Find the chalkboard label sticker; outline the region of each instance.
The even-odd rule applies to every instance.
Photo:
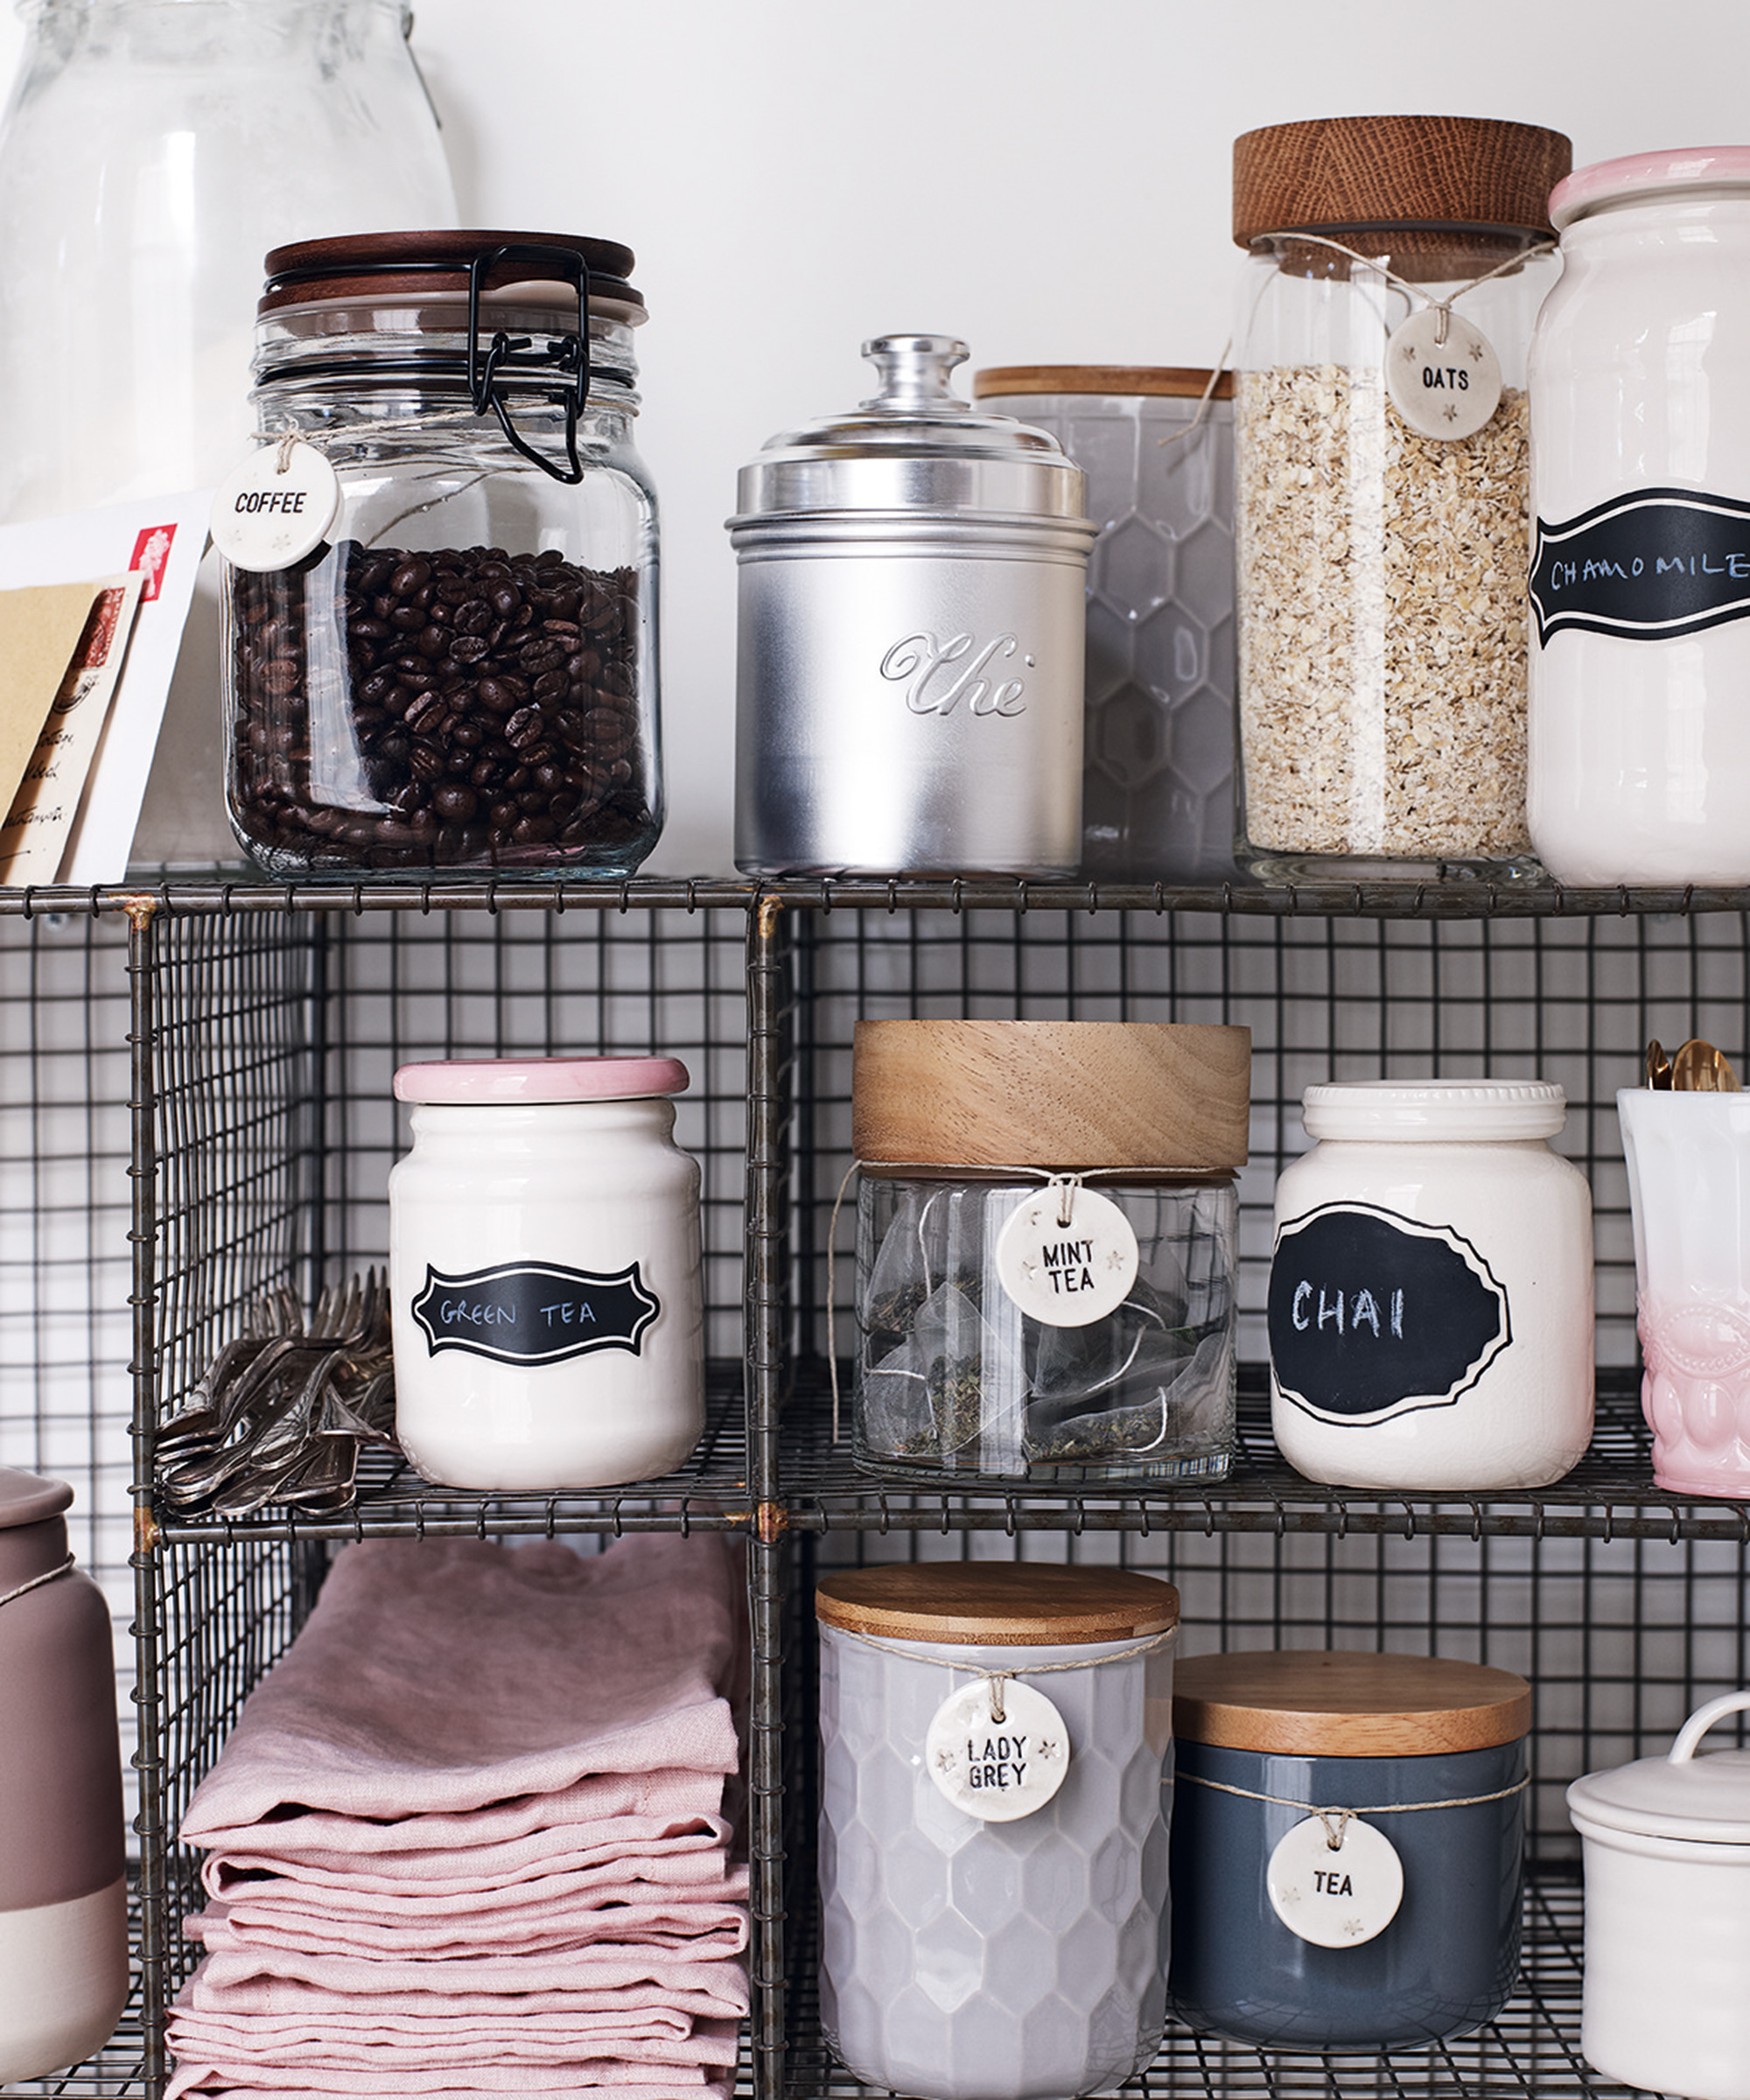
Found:
[[[426,1336],[430,1355],[452,1349],[511,1365],[551,1364],[612,1348],[640,1354],[642,1335],[662,1311],[659,1299],[644,1286],[637,1263],[611,1275],[542,1263],[513,1263],[451,1277],[427,1266],[425,1284],[410,1305],[413,1320]]]
[[[1140,1253],[1135,1230],[1119,1205],[1083,1185],[1049,1185],[1037,1197],[1023,1200],[1004,1223],[995,1246],[995,1269],[1002,1289],[1026,1315],[1050,1327],[1081,1327],[1109,1316],[1126,1301],[1138,1274]]]
[[[1342,1424],[1371,1424],[1423,1409],[1452,1405],[1477,1382],[1513,1340],[1508,1295],[1481,1252],[1461,1234],[1369,1204],[1326,1204],[1283,1223],[1278,1232],[1268,1287],[1267,1321],[1273,1382],[1281,1396],[1320,1420]]]
[[[1388,394],[1409,428],[1426,438],[1452,441],[1471,438],[1493,418],[1502,397],[1502,376],[1498,357],[1483,333],[1458,313],[1424,305],[1411,315],[1388,337],[1384,369]]]
[[[340,488],[334,468],[318,447],[300,441],[286,445],[276,441],[262,445],[219,487],[214,498],[210,528],[214,546],[235,567],[254,572],[276,571],[295,566],[324,546],[341,508]]]
[[[1058,1709],[1046,1695],[1023,1683],[980,1677],[953,1691],[934,1715],[926,1737],[925,1762],[932,1782],[951,1804],[982,1821],[1015,1822],[1039,1810],[1058,1792],[1070,1767],[1068,1736]]]
[[[1625,494],[1558,524],[1537,519],[1529,592],[1541,648],[1564,631],[1584,631],[1642,642],[1677,639],[1750,616],[1750,502],[1693,490],[1655,486]]]
[[[1377,1827],[1354,1816],[1344,1819],[1334,1814],[1327,1818],[1315,1816],[1292,1826],[1273,1850],[1266,1868],[1266,1887],[1276,1914],[1297,1937],[1322,1947],[1338,1949],[1363,1945],[1386,1930],[1402,1905],[1404,1885],[1402,1860],[1392,1844]]]

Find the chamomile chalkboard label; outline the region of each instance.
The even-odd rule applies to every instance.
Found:
[[[1476,1245],[1456,1231],[1368,1204],[1334,1201],[1283,1222],[1278,1231],[1269,1283],[1267,1319],[1273,1379],[1282,1397],[1322,1421],[1370,1424],[1422,1409],[1453,1405],[1513,1340],[1508,1292]]]
[[[1587,631],[1642,642],[1678,638],[1750,616],[1750,502],[1693,490],[1656,486],[1624,494],[1561,523],[1537,520],[1530,594],[1541,648],[1566,630]]]

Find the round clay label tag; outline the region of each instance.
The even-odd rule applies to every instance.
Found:
[[[1457,313],[1424,305],[1392,332],[1386,345],[1385,376],[1390,396],[1409,427],[1424,437],[1458,441],[1474,435],[1491,419],[1500,402],[1502,382],[1498,358],[1482,332]]]
[[[299,441],[287,446],[276,441],[264,444],[220,486],[215,495],[210,529],[216,548],[234,566],[251,571],[276,571],[300,562],[324,543],[340,508],[340,491],[334,468],[318,447]]]
[[[1111,1200],[1071,1180],[1049,1183],[1037,1196],[1023,1200],[1001,1228],[995,1249],[995,1267],[1002,1288],[1024,1313],[1049,1326],[1082,1327],[1108,1316],[1124,1302],[1138,1275],[1138,1250],[1135,1231],[1122,1210]]]
[[[1057,1708],[1043,1693],[1013,1681],[979,1678],[955,1690],[936,1712],[927,1733],[926,1759],[930,1777],[947,1800],[980,1820],[1017,1821],[1036,1811],[1054,1796],[1069,1769],[1068,1738]]]
[[[1293,1826],[1273,1849],[1266,1870],[1268,1893],[1275,1911],[1290,1930],[1305,1941],[1330,1949],[1360,1945],[1377,1936],[1390,1922],[1403,1901],[1404,1877],[1401,1859],[1390,1840],[1376,1827],[1352,1816],[1341,1824],[1340,1843],[1334,1849],[1329,1838],[1339,1819],[1313,1816]]]

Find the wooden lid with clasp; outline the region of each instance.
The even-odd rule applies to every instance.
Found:
[[[1498,1668],[1434,1657],[1350,1651],[1270,1651],[1206,1656],[1180,1660],[1174,1674],[1174,1733],[1186,1740],[1275,1754],[1382,1757],[1467,1751],[1513,1742],[1529,1732],[1531,1715],[1531,1688],[1522,1677]]]
[[[1024,1167],[1051,1170],[1120,1169],[1226,1176],[1245,1164],[1248,1146],[1250,1040],[1247,1027],[1180,1024],[891,1019],[858,1022],[854,1039],[852,1141],[856,1157],[867,1166]]]
[[[1171,1630],[1179,1623],[1179,1593],[1172,1585],[1152,1577],[1117,1569],[1016,1562],[936,1562],[878,1565],[830,1574],[816,1586],[816,1616],[827,1626],[877,1639],[998,1646],[1065,1646],[1147,1638]]]

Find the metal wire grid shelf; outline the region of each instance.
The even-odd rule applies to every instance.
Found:
[[[754,1752],[762,2012],[744,2071],[763,2092],[811,2090],[806,2021],[784,2078],[779,1960],[801,1864],[773,1834],[799,1788],[799,1730],[777,1718],[786,1655],[784,1537],[818,1523],[824,1550],[926,1550],[914,1499],[813,1465],[816,1445],[761,1413],[790,1362],[821,1347],[826,1190],[841,1171],[849,1020],[863,1010],[1250,1018],[1261,1043],[1262,1181],[1298,1146],[1288,1110],[1306,1075],[1404,1058],[1557,1061],[1575,1105],[1572,1151],[1596,1175],[1608,1270],[1625,1271],[1608,1094],[1654,1014],[1659,1032],[1704,1032],[1741,1057],[1746,1036],[1744,895],[1460,900],[1252,898],[1148,892],[1107,914],[1107,892],[1054,891],[1048,899],[971,886],[646,886],[590,897],[494,882],[446,891],[332,890],[293,900],[275,886],[200,886],[61,900],[12,893],[17,942],[69,942],[89,970],[125,916],[133,952],[136,1112],[130,1139],[104,1148],[133,1166],[152,1266],[136,1372],[162,1407],[173,1401],[252,1290],[283,1278],[309,1289],[381,1244],[380,1172],[395,1147],[385,1076],[401,1055],[696,1042],[704,1081],[689,1142],[705,1157],[716,1313],[739,1322],[743,1164],[754,1200],[746,1241],[764,1267],[749,1343],[756,1434],[740,1451],[729,1406],[709,1464],[782,1495],[754,1505]],[[1214,1556],[1221,1624],[1240,1642],[1320,1641],[1359,1626],[1380,1644],[1500,1647],[1505,1620],[1530,1620],[1551,1706],[1545,1733],[1589,1762],[1645,1752],[1696,1690],[1744,1679],[1742,1516],[1731,1505],[1679,1515],[1626,1488],[1643,1476],[1627,1404],[1578,1504],[1547,1493],[1506,1516],[1459,1497],[1379,1513],[1287,1480],[1249,1506],[1247,1467],[1221,1497],[1200,1496],[1174,1551]],[[141,1901],[149,1998],[160,2005],[191,1960],[174,1928],[191,1889],[168,1834],[248,1690],[296,1631],[326,1560],[326,1539],[271,1518],[257,1536],[200,1522],[144,1532],[141,1572],[142,1751],[156,1804]],[[335,1537],[373,1525],[602,1531],[637,1522],[736,1522],[734,1504],[685,1479],[679,1497],[499,1507],[382,1480]],[[1019,1553],[1040,1550],[1034,1519],[1070,1554],[1102,1550],[1101,1512],[1124,1514],[1113,1547],[1127,1558],[1160,1551],[1163,1511],[1192,1504],[1088,1489],[1054,1508],[1031,1493],[991,1503],[924,1493],[928,1520],[959,1550],[1000,1527]],[[1419,2091],[1391,2067],[1352,2062],[1316,2086],[1262,2085],[1203,2054],[1189,2091]],[[138,2077],[150,2095],[159,2076],[148,2004]],[[1491,2091],[1584,2092],[1512,2073]],[[1572,2013],[1547,2076],[1574,2065]],[[1525,1605],[1574,1579],[1586,1600]],[[1600,1300],[1620,1342],[1633,1305]],[[1372,1608],[1329,1606],[1359,1582]],[[1682,916],[1657,926],[1635,912],[1651,903]],[[1276,1601],[1262,1612],[1244,1603],[1260,1584]]]

